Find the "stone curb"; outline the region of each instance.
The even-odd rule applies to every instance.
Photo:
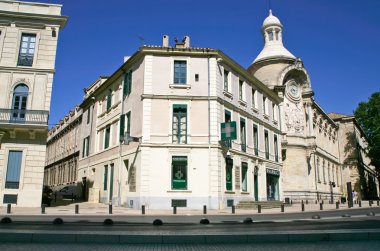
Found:
[[[33,233],[26,231],[19,231],[11,233],[1,233],[0,238],[0,243],[4,243],[8,242],[17,243],[93,243],[116,244],[195,244],[238,243],[242,244],[249,243],[282,243],[305,242],[336,241],[353,241],[380,240],[380,230],[371,230],[359,231],[343,230],[330,232],[324,231],[317,231],[307,232],[303,231],[295,232],[269,233],[247,234],[243,235],[237,234],[217,234],[213,235],[209,234],[199,235],[175,235],[171,234],[163,235],[140,235],[112,233],[92,233],[74,232],[70,233],[50,232],[46,232],[42,231]]]

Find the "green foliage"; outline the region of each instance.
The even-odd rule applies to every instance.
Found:
[[[376,92],[371,95],[368,102],[360,102],[357,108],[354,112],[355,117],[359,124],[362,128],[367,136],[368,144],[368,156],[371,160],[371,164],[375,166],[377,171],[380,172],[380,92]]]

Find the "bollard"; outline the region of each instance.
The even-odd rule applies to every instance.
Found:
[[[377,206],[379,206],[380,204],[378,199],[377,202]]]
[[[47,205],[43,204],[41,206],[41,214],[45,214],[45,206]]]
[[[318,203],[316,199],[315,202],[316,205]]]
[[[207,206],[205,205],[203,205],[203,214],[207,214]]]
[[[258,205],[258,213],[261,213],[261,205]]]
[[[360,199],[358,202],[360,208],[361,206],[362,208],[362,203]]]
[[[79,214],[79,205],[75,205],[75,214]]]
[[[320,210],[323,210],[323,203],[320,203]]]
[[[292,200],[291,199],[290,204],[293,204]]]
[[[305,210],[305,206],[303,202],[301,205],[301,209],[303,213]]]
[[[306,205],[308,205],[308,200],[306,200]]]
[[[7,204],[7,214],[11,214],[11,204]]]
[[[232,211],[232,214],[235,214],[235,205],[232,205],[232,209],[231,207]]]
[[[371,201],[370,199],[368,202],[368,203],[370,207],[372,206]]]
[[[142,209],[142,215],[145,215],[145,205],[142,205],[141,211]]]
[[[173,214],[177,214],[177,206],[173,206]]]
[[[340,203],[336,202],[336,209],[339,209],[339,204]]]
[[[109,208],[109,214],[112,214],[112,204],[109,204],[108,210]]]
[[[281,212],[284,212],[284,204],[281,204]]]
[[[304,202],[305,201],[301,200],[301,204],[304,204]]]

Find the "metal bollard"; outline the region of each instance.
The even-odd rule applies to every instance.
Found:
[[[75,205],[75,214],[79,214],[79,205]]]
[[[360,199],[358,202],[360,208],[361,206],[362,208],[362,203]]]
[[[177,206],[173,206],[173,214],[177,214]]]
[[[281,204],[281,212],[284,212],[284,204]]]
[[[108,210],[109,208],[109,214],[112,214],[112,204],[109,204]]]
[[[41,214],[45,214],[45,206],[47,205],[43,204],[41,206]]]
[[[380,204],[378,199],[377,202],[377,206],[379,206]]]
[[[11,204],[7,204],[7,214],[11,214]]]
[[[235,214],[235,205],[232,205],[232,214]]]
[[[306,200],[306,205],[308,205],[308,200]]]
[[[320,203],[320,210],[323,210],[323,203]]]
[[[339,209],[339,202],[336,202],[336,209]]]
[[[301,209],[303,213],[305,210],[305,206],[303,202],[301,205]]]
[[[203,214],[207,214],[207,206],[205,205],[203,205]]]
[[[142,215],[145,215],[145,205],[142,205],[141,211],[142,209]]]
[[[261,213],[261,205],[258,205],[258,213]]]
[[[301,204],[304,204],[304,202],[305,201],[301,200]]]

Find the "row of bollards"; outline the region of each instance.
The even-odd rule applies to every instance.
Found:
[[[301,211],[303,212],[305,211],[305,203],[306,203],[307,206],[309,200],[305,200],[305,202],[302,200],[301,203]],[[109,214],[113,214],[113,208],[112,204],[108,204],[108,212]],[[44,204],[42,205],[41,206],[41,214],[46,214],[46,205]],[[141,214],[144,215],[146,214],[146,206],[142,204],[141,209]],[[232,204],[231,209],[231,214],[235,214],[236,210],[236,206]],[[11,214],[11,204],[7,204],[7,214]],[[258,204],[257,207],[257,213],[261,213],[262,209],[262,205]],[[77,203],[75,206],[75,214],[79,214],[79,206]],[[207,214],[207,206],[203,204],[203,214]],[[323,200],[319,203],[320,207],[320,210],[323,210],[324,201]],[[177,213],[177,206],[173,206],[173,214],[176,215]],[[281,203],[281,212],[285,212],[285,205]],[[340,208],[340,202],[338,201],[334,204],[336,204],[335,208],[338,209]],[[368,201],[370,207],[372,207],[374,203],[373,199]],[[357,203],[360,208],[362,207],[362,201],[359,200]],[[379,206],[380,202],[378,199],[377,202],[377,206]]]

